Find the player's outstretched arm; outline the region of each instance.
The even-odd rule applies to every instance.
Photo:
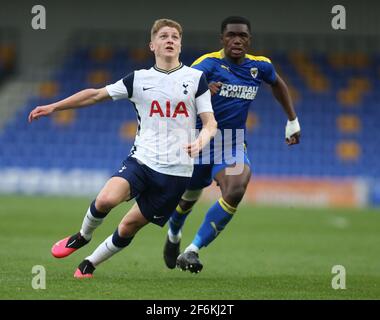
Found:
[[[300,141],[300,127],[293,105],[292,100],[290,96],[288,88],[286,84],[282,78],[276,73],[276,79],[275,83],[271,85],[273,94],[274,96],[281,105],[287,115],[288,119],[285,132],[286,143],[289,145],[298,144]]]
[[[199,116],[202,122],[202,128],[197,139],[192,143],[185,146],[186,150],[190,157],[196,157],[199,153],[210,141],[216,134],[217,130],[217,123],[214,116],[214,112],[204,112],[199,114]]]
[[[63,110],[83,107],[97,103],[106,99],[112,98],[110,97],[106,88],[99,89],[86,89],[79,92],[67,98],[51,104],[37,107],[31,111],[28,117],[28,121],[31,122],[43,116],[47,116],[54,112]]]

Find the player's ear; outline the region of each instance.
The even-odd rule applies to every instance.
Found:
[[[150,42],[149,45],[150,50],[153,52],[154,51],[154,47],[152,42]]]

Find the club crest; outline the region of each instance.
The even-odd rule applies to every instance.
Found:
[[[252,68],[251,67],[250,72],[253,78],[256,78],[258,74],[258,69],[256,68]]]
[[[183,93],[186,94],[188,93],[187,87],[190,85],[183,83],[184,90]]]

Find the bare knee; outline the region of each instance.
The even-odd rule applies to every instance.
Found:
[[[222,196],[225,201],[230,205],[236,208],[241,201],[245,193],[247,185],[246,187],[245,183],[240,185],[233,185],[229,186],[224,190],[222,190]]]
[[[216,179],[220,186],[223,198],[230,206],[237,207],[241,201],[246,191],[251,175],[250,169],[248,165],[245,165],[243,173],[239,175],[227,175],[226,170],[222,170],[221,172],[216,175]]]
[[[95,204],[96,209],[100,211],[101,212],[107,212],[109,211],[115,207],[120,203],[119,199],[116,199],[115,197],[108,193],[100,193],[96,199]]]

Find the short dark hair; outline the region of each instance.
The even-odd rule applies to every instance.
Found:
[[[229,16],[222,21],[221,26],[221,33],[223,33],[226,28],[227,25],[230,24],[243,24],[247,25],[249,31],[251,32],[251,28],[250,21],[247,19],[243,17],[239,16]]]

